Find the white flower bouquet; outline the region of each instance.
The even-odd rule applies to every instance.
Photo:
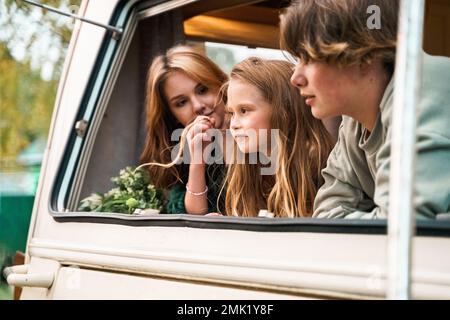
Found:
[[[81,201],[78,210],[83,211],[108,212],[116,213],[137,214],[153,213],[158,212],[162,209],[164,201],[163,193],[150,184],[150,178],[148,172],[141,169],[135,170],[131,167],[127,167],[119,171],[119,176],[110,179],[117,186],[104,194],[98,193],[94,193]]]

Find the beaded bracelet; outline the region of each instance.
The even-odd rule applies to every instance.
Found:
[[[196,196],[200,196],[206,194],[208,190],[208,187],[206,186],[205,190],[201,192],[191,192],[193,191],[189,190],[188,185],[186,185],[186,189],[189,194]]]

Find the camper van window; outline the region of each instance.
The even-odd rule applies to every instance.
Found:
[[[284,61],[277,65],[280,71],[295,60],[289,53],[279,50],[279,12],[288,5],[289,1],[242,1],[242,6],[234,7],[235,1],[199,1],[182,5],[158,1],[128,1],[121,2],[109,24],[124,29],[120,37],[105,36],[73,125],[75,129],[69,137],[53,188],[50,206],[54,219],[59,222],[79,221],[144,226],[181,226],[262,231],[280,231],[380,234],[386,234],[386,219],[314,219],[307,215],[282,216],[275,219],[268,208],[264,208],[255,215],[247,217],[239,217],[235,215],[221,216],[216,213],[220,208],[211,202],[207,205],[216,209],[211,215],[194,215],[177,212],[170,214],[169,201],[174,206],[184,207],[184,195],[188,193],[195,198],[211,191],[211,185],[207,185],[205,190],[190,190],[189,185],[183,184],[176,193],[169,188],[160,188],[153,183],[151,165],[136,169],[141,164],[148,161],[142,161],[147,139],[146,106],[148,102],[148,71],[153,59],[175,45],[183,44],[196,48],[215,63],[229,76],[236,64],[250,57],[255,57],[246,62],[261,65],[267,59]],[[440,220],[428,220],[418,221],[418,235],[450,235],[450,220],[443,214]],[[331,133],[328,138],[323,138],[321,147],[330,151],[336,141]],[[233,117],[234,107],[226,105],[226,121]],[[177,132],[179,140],[183,131],[179,121],[175,121]],[[311,209],[313,199],[305,197],[307,204]],[[189,171],[189,165],[180,171],[181,176]],[[286,92],[292,89],[291,84],[286,82]],[[160,144],[160,153],[164,152],[164,143]],[[272,183],[269,174],[264,183]],[[334,130],[325,125],[329,133]],[[210,173],[207,165],[206,174]]]
[[[229,74],[233,66],[249,57],[259,57],[267,59],[271,59],[284,60],[292,62],[295,59],[287,53],[277,49],[265,48],[257,47],[259,48],[251,48],[241,45],[236,45],[212,42],[200,42],[192,41],[188,43],[190,44],[199,46],[204,45],[205,54],[213,60],[217,64],[228,74]]]

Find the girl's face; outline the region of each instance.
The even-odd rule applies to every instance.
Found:
[[[305,64],[299,62],[296,66],[293,74],[291,78],[291,83],[298,88],[301,94],[305,99],[307,105],[311,107],[312,113],[316,118],[321,119],[345,114],[350,115],[354,112],[353,107],[361,107],[364,103],[364,93],[366,88],[362,87],[365,83],[362,78],[358,66],[354,66],[342,68],[321,62],[312,62]],[[357,101],[359,96],[363,101]]]
[[[214,128],[223,128],[225,111],[223,102],[216,104],[218,93],[218,89],[215,90],[195,81],[191,78],[181,71],[173,71],[168,76],[165,82],[163,90],[171,112],[174,117],[185,127],[190,123],[198,116],[203,115],[213,118]]]
[[[270,135],[271,123],[272,107],[264,98],[259,90],[254,86],[241,80],[233,79],[229,82],[227,94],[228,98],[226,110],[231,117],[230,122],[230,130],[233,137],[241,152],[246,153],[253,153],[259,151],[265,152],[269,146],[267,144]],[[267,134],[265,139],[259,139],[259,133],[261,129],[266,129]]]

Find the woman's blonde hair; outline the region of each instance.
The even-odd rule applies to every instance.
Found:
[[[171,162],[171,151],[173,144],[170,139],[172,132],[176,129],[184,127],[171,114],[167,100],[164,94],[164,84],[171,72],[177,71],[181,71],[194,80],[212,89],[219,89],[227,80],[227,76],[214,62],[199,51],[189,46],[177,46],[168,50],[166,54],[155,57],[149,69],[147,77],[146,108],[146,126],[147,132],[145,146],[140,158],[140,163],[146,163],[150,162],[166,164]],[[187,170],[186,165],[179,165],[167,168],[159,166],[149,166],[148,168],[153,184],[158,188],[168,188],[174,185],[178,180],[187,178]]]
[[[395,62],[396,41],[399,5],[399,0],[296,0],[280,15],[280,47],[299,59],[304,63],[311,61],[322,61],[342,66],[346,66],[359,63],[369,63],[376,58],[381,59],[387,71],[392,74]],[[368,23],[370,15],[366,12],[371,6],[380,8],[381,25],[379,29],[375,28],[369,28]]]
[[[286,61],[276,60],[267,60],[253,57],[245,60],[234,66],[231,72],[230,81],[239,80],[256,87],[264,98],[273,108],[271,115],[271,129],[280,129],[277,141],[277,154],[272,156],[277,157],[278,165],[274,176],[265,176],[261,175],[262,164],[239,164],[235,162],[239,152],[234,141],[233,158],[228,168],[225,184],[226,188],[225,211],[227,215],[231,215],[251,217],[257,216],[260,209],[266,209],[271,212],[277,217],[304,217],[311,216],[314,198],[318,189],[322,183],[321,170],[325,165],[329,154],[333,146],[332,139],[321,121],[313,117],[310,108],[306,106],[298,90],[290,85],[290,79],[294,65]]]

